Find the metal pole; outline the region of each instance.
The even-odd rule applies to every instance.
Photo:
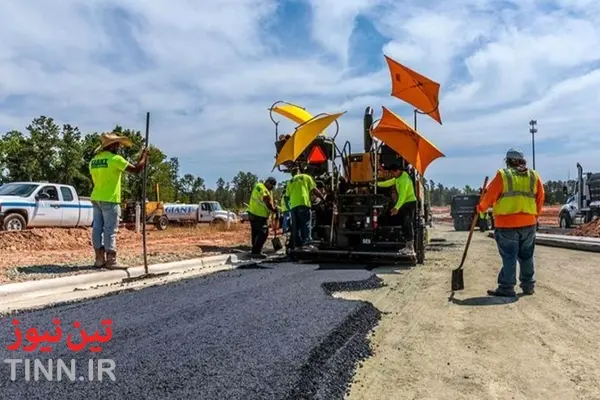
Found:
[[[417,109],[414,109],[414,130],[417,131]]]
[[[530,120],[529,124],[530,126],[530,132],[532,136],[532,150],[533,160],[533,164],[532,166],[534,170],[536,169],[535,165],[535,133],[537,133],[536,124],[537,126],[537,120]]]
[[[146,202],[147,194],[147,185],[148,169],[148,165],[146,165],[143,172],[142,197],[142,221],[141,219],[142,227],[143,251],[144,266],[145,270],[145,274],[148,274],[147,245],[146,225],[146,214],[147,200]],[[150,114],[148,111],[146,114],[145,147],[147,148],[149,147],[149,134]]]

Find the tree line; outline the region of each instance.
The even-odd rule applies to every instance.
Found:
[[[24,132],[14,130],[4,134],[0,140],[0,183],[23,181],[44,181],[72,185],[81,196],[90,196],[93,186],[88,168],[88,164],[100,142],[100,133],[83,134],[78,127],[67,124],[60,126],[51,117],[41,116],[36,118],[26,127]],[[257,174],[241,171],[229,181],[219,177],[215,189],[206,188],[206,181],[202,177],[191,174],[180,175],[180,165],[177,157],[169,157],[157,147],[150,144],[148,162],[148,199],[156,199],[158,186],[161,201],[169,202],[196,203],[200,201],[219,201],[224,208],[233,209],[242,209],[249,200],[251,192],[258,179]],[[144,145],[144,139],[140,131],[126,129],[117,125],[112,132],[131,138],[134,144],[131,148],[123,149],[123,157],[136,161]],[[123,199],[140,200],[142,185],[142,175],[125,174],[123,185]]]
[[[449,187],[444,186],[442,183],[437,183],[430,179],[427,183],[427,188],[429,192],[430,200],[432,206],[446,206],[451,204],[452,197],[456,195],[467,194],[479,194],[479,188],[474,188],[468,185],[463,188]],[[565,186],[569,189],[570,193],[574,187],[576,182],[575,180],[562,181],[548,181],[544,182],[545,196],[545,203],[551,205],[564,204],[567,199],[563,192],[563,187]]]
[[[36,118],[26,127],[24,132],[14,130],[4,134],[0,140],[0,183],[20,181],[45,181],[73,185],[81,196],[90,196],[92,188],[92,181],[88,169],[88,164],[100,142],[100,133],[82,134],[78,127],[67,124],[60,126],[51,117],[41,116]],[[148,168],[148,199],[155,199],[157,195],[156,186],[158,186],[161,200],[168,202],[195,203],[202,201],[219,201],[224,208],[233,209],[243,209],[249,200],[252,189],[258,181],[258,176],[250,172],[241,171],[229,181],[219,177],[215,189],[207,188],[204,178],[188,173],[181,176],[178,157],[169,157],[158,147],[151,145],[149,149]],[[468,186],[463,188],[447,187],[430,179],[426,184],[429,190],[431,205],[436,206],[450,205],[453,196],[461,194],[477,194],[479,189]],[[133,146],[123,150],[123,155],[130,160],[136,160],[144,144],[144,139],[140,131],[125,128],[116,125],[113,132],[132,138]],[[563,193],[563,186],[573,187],[574,181],[558,181],[545,181],[546,199],[547,204],[563,204],[566,199]],[[142,185],[142,175],[126,174],[123,184],[123,199],[140,200]],[[274,193],[276,199],[281,198],[282,188],[280,183]]]

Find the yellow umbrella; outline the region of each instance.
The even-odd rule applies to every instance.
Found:
[[[310,113],[303,108],[299,106],[289,103],[281,102],[281,103],[271,108],[271,111],[275,112],[297,123],[298,124],[302,124],[312,119],[313,117]]]
[[[416,169],[423,176],[426,169],[435,159],[445,156],[439,149],[428,140],[422,136],[398,116],[385,107],[382,107],[383,111],[382,117],[378,125],[371,132],[372,136],[377,138],[395,151]]]
[[[341,113],[333,114],[321,114],[302,124],[297,127],[292,137],[286,142],[277,156],[275,167],[287,161],[295,161],[315,139],[323,131],[346,112]]]

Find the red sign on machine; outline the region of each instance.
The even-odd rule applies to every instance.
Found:
[[[327,158],[320,146],[314,146],[308,158],[308,162],[312,164],[321,164],[326,162]]]

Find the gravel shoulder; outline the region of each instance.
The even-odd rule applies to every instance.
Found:
[[[426,253],[426,264],[410,270],[379,270],[378,274],[388,286],[376,290],[342,294],[344,298],[369,301],[383,313],[382,319],[371,339],[374,347],[374,356],[368,359],[358,371],[348,399],[567,399],[600,399],[600,292],[597,285],[600,280],[600,254],[587,253],[540,246],[536,249],[537,294],[511,302],[488,298],[485,290],[494,288],[500,260],[494,242],[482,233],[475,232],[465,266],[465,290],[455,294],[453,301],[449,301],[451,269],[458,267],[467,233],[452,232],[449,227],[439,225],[433,230],[432,237],[441,237],[460,245]]]

